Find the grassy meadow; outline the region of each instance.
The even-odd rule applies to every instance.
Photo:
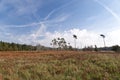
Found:
[[[0,80],[120,80],[120,55],[119,53],[107,52],[86,52],[68,51],[42,51],[40,52],[0,52]]]

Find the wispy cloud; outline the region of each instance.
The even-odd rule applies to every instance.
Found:
[[[106,5],[100,1],[98,0],[94,0],[98,3],[108,11],[116,20],[120,22],[120,18],[119,15],[118,15],[111,9]]]
[[[66,7],[71,5],[72,3],[76,1],[77,0],[71,0],[71,1],[64,4],[59,7],[52,10],[44,19],[45,21],[49,19],[47,18],[50,18],[53,14],[58,12],[62,9],[66,8]],[[63,20],[57,20],[59,21],[62,21],[69,15],[69,13],[66,17],[65,15],[64,19],[63,18],[63,16],[61,19]],[[64,13],[63,11],[62,15]],[[60,16],[61,16],[61,15],[60,14]]]
[[[42,23],[40,24],[40,28],[29,36],[33,37],[32,38],[36,39],[41,36],[43,36],[43,34],[46,30],[46,26]]]
[[[55,11],[51,11],[51,13],[50,13],[46,16],[44,21],[40,21],[39,18],[36,18],[36,21],[38,22],[33,22],[29,24],[17,25],[0,25],[3,27],[0,27],[0,30],[4,30],[4,31],[1,35],[5,36],[2,34],[4,33],[8,33],[11,35],[7,37],[9,38],[7,39],[5,40],[10,41],[8,39],[10,39],[16,42],[25,43],[32,44],[36,44],[40,43],[38,42],[44,39],[40,39],[45,37],[45,36],[48,32],[45,30],[50,26],[48,25],[52,25],[50,24],[54,25],[54,23],[58,23],[66,20],[69,16],[65,14],[66,15],[62,15],[64,14],[57,16],[52,19],[48,19],[54,12]],[[30,27],[38,28],[36,31],[36,29],[31,31],[31,32],[28,33],[30,34],[22,34],[20,35],[12,34],[11,31],[6,31],[9,29],[13,28],[17,29],[22,28],[32,28]]]
[[[41,24],[39,23],[41,22],[33,22],[33,23],[22,25],[0,25],[3,26],[5,28],[20,28],[29,27],[33,27]]]
[[[30,43],[28,44],[35,43],[35,44],[39,42],[36,41],[40,39],[38,38],[44,37],[44,35],[46,32],[46,25],[45,27],[44,23],[39,23],[41,24],[37,26],[39,26],[38,30],[34,31],[31,32],[33,33],[28,34],[24,35],[26,34],[20,36],[18,39],[19,41],[23,43],[23,42],[26,43]]]
[[[66,21],[70,16],[70,14],[61,14],[57,16],[52,19],[46,20],[42,22],[44,23],[48,23],[49,24],[54,23],[58,23]]]
[[[18,16],[25,15],[29,15],[33,13],[37,13],[36,12],[42,5],[42,0],[35,1],[33,0],[13,0],[7,1],[9,0],[1,0],[0,3],[0,11],[2,12],[6,11],[5,12],[9,13],[9,16]]]

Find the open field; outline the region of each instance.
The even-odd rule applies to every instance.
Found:
[[[120,80],[120,55],[119,53],[107,52],[87,52],[69,51],[49,51],[31,52],[14,52],[10,51],[12,52],[0,52],[0,80]]]

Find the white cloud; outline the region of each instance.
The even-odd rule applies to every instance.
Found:
[[[32,34],[28,36],[29,35],[20,37],[19,41],[20,40],[24,42],[25,41],[27,41],[28,44],[30,42],[39,43],[46,46],[51,46],[48,44],[50,44],[52,39],[60,37],[62,37],[66,39],[66,41],[71,43],[71,45],[74,45],[74,41],[73,43],[74,40],[72,36],[74,34],[76,34],[78,36],[78,40],[77,41],[79,47],[82,42],[82,45],[85,45],[83,46],[88,45],[95,45],[94,41],[91,41],[95,39],[93,38],[96,38],[96,34],[89,32],[86,30],[72,29],[68,31],[60,32],[56,32],[52,33],[48,32],[44,33],[40,33],[42,32],[42,28],[39,32],[39,29],[37,33],[36,31],[36,34]],[[36,38],[41,36],[40,35],[39,33],[43,34],[44,38],[42,39]]]
[[[82,29],[76,29],[76,28],[68,30],[67,30],[60,32],[57,31],[51,32],[46,31],[47,26],[44,23],[40,23],[42,24],[38,26],[40,26],[38,30],[34,31],[30,34],[26,34],[19,36],[13,36],[13,35],[7,38],[14,40],[12,41],[14,41],[22,43],[32,44],[33,45],[39,44],[47,46],[51,46],[50,44],[52,39],[60,37],[66,38],[65,39],[68,43],[72,43],[71,44],[74,48],[74,41],[73,34],[77,35],[78,39],[77,40],[77,47],[82,48],[80,47],[84,48],[82,47],[93,45],[93,46],[96,45],[99,47],[103,47],[104,45],[102,37],[100,37],[101,32],[97,32],[91,31],[84,29],[80,30]],[[120,33],[120,30],[119,29],[115,29],[117,30],[114,30],[110,32],[106,32],[105,36],[106,35],[105,41],[106,39],[106,46],[119,45],[120,45],[120,38],[118,37]]]
[[[120,45],[120,39],[119,35],[120,33],[120,29],[116,29],[118,30],[114,30],[112,31],[107,33],[107,35],[106,40],[108,45]]]

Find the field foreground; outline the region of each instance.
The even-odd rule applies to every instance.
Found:
[[[0,52],[0,80],[120,80],[120,54],[114,53],[108,52],[110,53],[91,52],[87,52],[69,51],[42,51],[40,52]]]

